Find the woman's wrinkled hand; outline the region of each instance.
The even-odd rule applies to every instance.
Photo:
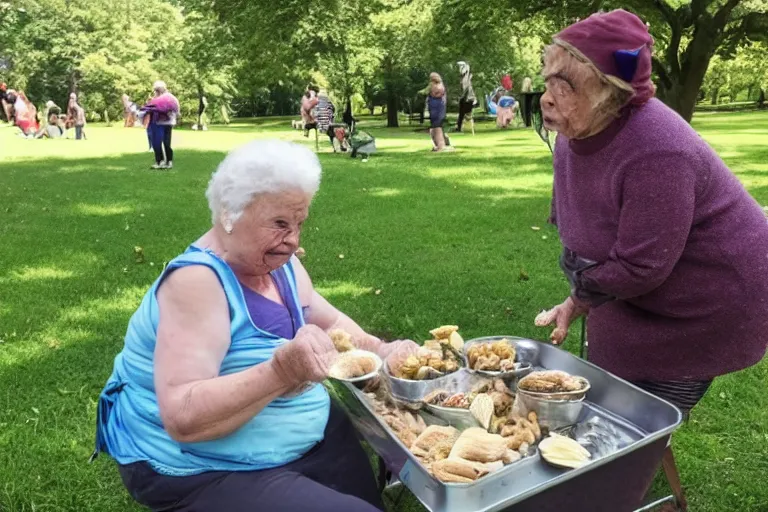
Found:
[[[273,354],[272,363],[275,370],[284,382],[292,388],[307,382],[320,382],[327,378],[330,369],[339,355],[327,333],[315,325],[305,325],[298,330],[294,339],[277,348]]]
[[[555,328],[550,335],[550,339],[554,345],[558,345],[562,343],[567,336],[569,327],[573,321],[587,313],[590,307],[585,303],[577,302],[571,297],[568,297],[565,301],[549,310],[543,311],[537,315],[534,321],[535,325],[541,327],[549,326],[554,324]]]
[[[396,340],[391,342],[382,342],[378,350],[378,354],[382,360],[386,362],[388,367],[391,372],[395,372],[405,361],[409,356],[416,353],[419,348],[418,344],[411,340]]]

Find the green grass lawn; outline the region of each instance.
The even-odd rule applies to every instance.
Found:
[[[88,126],[88,140],[28,141],[14,136],[12,128],[0,127],[0,511],[56,511],[101,512],[138,510],[122,486],[113,463],[106,455],[87,465],[93,445],[96,398],[111,370],[130,315],[164,264],[209,227],[210,218],[203,193],[210,175],[227,150],[253,138],[278,137],[310,144],[284,120],[270,119],[258,123],[216,127],[208,132],[175,131],[175,170],[160,172],[147,169],[152,162],[143,130]],[[304,231],[305,263],[317,287],[327,298],[369,330],[385,336],[424,339],[429,329],[448,322],[460,325],[465,338],[505,333],[542,339],[549,333],[533,326],[535,313],[564,299],[569,289],[556,264],[560,249],[556,231],[546,224],[551,186],[551,155],[531,130],[496,131],[491,124],[481,124],[476,135],[453,135],[456,154],[430,154],[428,136],[407,126],[397,130],[372,127],[380,151],[366,163],[330,153],[327,139],[320,139],[324,178]],[[717,380],[689,422],[675,434],[674,443],[692,511],[768,511],[768,430],[767,363]],[[693,123],[762,204],[768,204],[768,113],[701,114]],[[422,510],[407,495],[397,510]],[[142,247],[147,261],[138,264],[133,253],[136,246]],[[578,350],[575,331],[565,348]]]

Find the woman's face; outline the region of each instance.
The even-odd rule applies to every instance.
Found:
[[[596,73],[585,64],[580,62],[564,49],[558,46],[554,46],[546,50],[543,73],[546,85],[546,91],[542,96],[540,102],[544,125],[548,130],[555,131],[569,138],[582,138],[591,134],[592,129],[599,121],[593,113],[593,95],[602,85]]]
[[[284,192],[259,194],[246,208],[242,215],[232,226],[232,232],[228,234],[221,224],[217,225],[226,254],[227,261],[238,274],[247,275],[264,275],[284,265],[299,247],[300,235],[303,223],[307,217],[312,196],[298,189]]]

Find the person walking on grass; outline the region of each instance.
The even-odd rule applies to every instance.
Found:
[[[168,91],[166,84],[162,81],[156,81],[153,85],[153,97],[141,110],[143,116],[150,115],[149,125],[151,134],[152,144],[155,156],[155,163],[150,167],[154,169],[173,169],[172,130],[176,124],[180,108],[177,98]]]
[[[428,87],[428,98],[427,102],[430,118],[430,135],[433,143],[433,147],[432,151],[438,152],[448,149],[449,145],[447,138],[444,133],[443,126],[446,117],[447,101],[447,92],[441,77],[438,73],[434,72],[430,74],[430,83]]]
[[[456,127],[456,132],[462,132],[462,126],[465,118],[468,116],[472,127],[472,131],[474,135],[474,121],[472,115],[472,110],[476,104],[477,100],[472,84],[472,76],[469,64],[464,61],[459,61],[457,64],[459,68],[462,93],[459,102],[459,114]]]

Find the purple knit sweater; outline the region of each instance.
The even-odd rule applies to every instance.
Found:
[[[582,275],[585,288],[619,298],[591,310],[588,319],[589,356],[592,362],[627,380],[707,379],[754,365],[764,356],[768,339],[768,223],[761,209],[717,155],[683,119],[655,98],[644,105],[632,109],[597,136],[577,141],[558,136],[554,158],[553,222],[557,225],[563,245],[583,257],[600,263]]]

